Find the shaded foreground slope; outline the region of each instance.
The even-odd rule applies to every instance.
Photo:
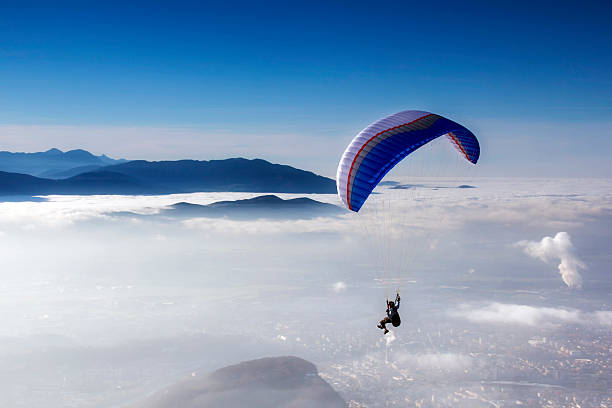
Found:
[[[232,408],[258,407],[307,408],[315,407],[324,408],[345,408],[346,404],[327,382],[320,378],[314,364],[296,357],[276,357],[253,360],[220,369],[204,377],[195,376],[156,394],[141,403],[137,404],[132,408],[209,408],[213,407]]]

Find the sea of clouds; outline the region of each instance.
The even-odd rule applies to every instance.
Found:
[[[51,196],[0,202],[0,319],[0,353],[11,362],[0,377],[10,389],[0,400],[6,406],[76,406],[89,399],[89,406],[112,406],[156,390],[187,372],[210,369],[263,355],[296,353],[326,367],[349,358],[358,367],[389,362],[410,371],[459,373],[472,369],[473,359],[459,350],[411,350],[402,334],[421,325],[481,325],[496,330],[501,325],[537,330],[571,325],[608,330],[612,327],[612,307],[604,300],[610,284],[607,274],[612,206],[612,181],[604,179],[419,179],[416,187],[391,193],[398,199],[389,207],[378,193],[371,200],[383,206],[356,214],[293,220],[173,219],[154,216],[178,201],[199,204],[256,197],[251,193],[202,193],[155,196]],[[384,341],[375,325],[384,315],[384,302],[401,285],[403,325]],[[51,394],[36,386],[30,372],[41,372],[39,380],[64,377]],[[340,206],[337,195],[277,194],[284,199],[304,196]],[[239,354],[222,352],[224,343],[244,351]],[[390,260],[407,260],[405,265],[384,264]],[[64,361],[65,372],[59,372],[57,361]],[[382,218],[379,211],[386,207],[391,211]],[[456,188],[467,184],[476,188]]]

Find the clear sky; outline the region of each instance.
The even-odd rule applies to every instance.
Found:
[[[552,176],[612,176],[612,24],[612,7],[605,2],[377,2],[234,2],[230,4],[177,2],[88,2],[20,3],[21,7],[0,6],[0,150],[24,151],[81,148],[118,157],[153,159],[259,157],[307,168],[332,176],[345,144],[363,127],[382,116],[406,109],[429,110],[454,119],[474,131],[483,143],[482,174]]]

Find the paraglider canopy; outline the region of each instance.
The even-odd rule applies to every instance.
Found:
[[[384,118],[370,125],[359,133],[352,141],[346,149],[339,164],[336,177],[338,193],[346,207],[354,212],[358,212],[373,190],[386,174],[398,163],[407,156],[419,148],[440,136],[445,135],[467,161],[476,164],[480,154],[479,143],[473,133],[461,125],[439,115],[423,111],[407,110]]]

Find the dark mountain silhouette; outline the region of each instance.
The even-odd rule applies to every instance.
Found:
[[[395,186],[401,184],[397,181],[394,181],[391,180],[387,181],[383,181],[379,183],[379,186]]]
[[[68,194],[77,194],[81,195],[96,194],[145,194],[151,190],[150,186],[143,185],[141,182],[123,174],[100,171],[93,173],[84,173],[68,179],[62,180],[56,180],[36,177],[24,174],[0,172],[0,196],[31,195]]]
[[[85,150],[79,149],[63,152],[58,149],[54,148],[44,152],[28,153],[19,152],[15,153],[6,151],[0,151],[0,171],[26,174],[43,177],[52,178],[60,178],[62,177],[55,175],[69,170],[85,166],[90,166],[88,170],[92,170],[97,167],[101,167],[120,163],[126,161],[112,159],[104,155],[96,156]],[[79,174],[73,172],[67,176]]]
[[[425,185],[421,184],[396,184],[391,187],[390,188],[394,190],[402,190],[415,188],[426,187]]]
[[[258,407],[281,408],[346,408],[346,404],[327,382],[320,378],[315,365],[305,360],[295,357],[275,357],[258,359],[219,369],[206,376],[200,377],[193,377],[158,393],[141,403],[134,406],[134,408],[172,408],[176,407],[187,408],[239,408]]]
[[[55,194],[144,194],[155,191],[155,188],[129,175],[116,172],[109,171],[104,168],[98,171],[83,173],[67,179],[59,180],[54,181]]]
[[[48,170],[40,174],[40,177],[55,179],[62,179],[71,177],[87,172],[95,171],[105,166],[103,165],[97,165],[93,164],[91,165],[87,165],[70,168],[66,170],[59,170],[61,171],[53,170]]]
[[[27,195],[44,194],[48,191],[50,186],[53,182],[52,180],[44,179],[25,174],[12,173],[0,171],[0,195]]]
[[[82,173],[66,179],[55,180],[35,177],[14,173],[0,172],[0,195],[10,195],[25,194],[34,195],[57,194],[159,194],[201,192],[266,192],[289,193],[335,193],[336,189],[334,180],[288,166],[270,163],[259,159],[249,160],[241,158],[223,160],[199,161],[188,160],[155,162],[137,161],[103,167],[95,171]]]
[[[262,218],[287,220],[292,219],[311,219],[317,217],[332,217],[346,212],[336,205],[321,202],[304,197],[300,198],[284,200],[274,195],[265,195],[253,198],[233,201],[221,201],[206,205],[201,205],[184,202],[177,203],[155,215],[140,215],[129,212],[117,212],[112,215],[120,215],[150,217],[185,217],[224,218],[245,220]]]
[[[232,159],[203,161],[188,160],[151,162],[147,161],[135,161],[106,167],[104,170],[116,172],[129,175],[147,184],[157,186],[165,190],[177,192],[212,191],[255,192],[312,193],[336,193],[335,181],[331,179],[285,165],[275,164],[259,159],[230,158]]]
[[[476,186],[466,185],[460,185],[456,187],[444,186],[440,186],[420,184],[387,184],[393,186],[389,188],[392,189],[399,190],[417,188],[441,189],[451,189],[455,188],[460,189],[466,189],[477,188]]]

